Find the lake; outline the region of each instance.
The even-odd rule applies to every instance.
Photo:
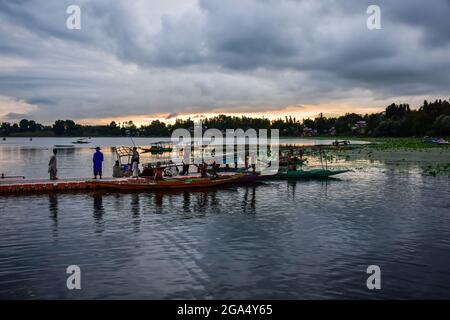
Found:
[[[204,191],[131,193],[97,192],[0,196],[0,299],[55,299],[301,299],[352,298],[363,299],[450,298],[450,179],[446,176],[427,176],[418,164],[401,165],[365,159],[351,161],[339,161],[331,166],[347,167],[355,170],[331,180],[287,181],[275,180],[257,184],[238,185]],[[12,175],[24,175],[28,178],[46,178],[48,161],[53,144],[70,144],[71,138],[32,138],[9,138],[0,143],[0,171]],[[59,153],[59,177],[91,177],[92,148],[100,144],[105,154],[105,176],[110,175],[114,159],[111,146],[132,144],[129,138],[93,138],[92,143]],[[66,267],[78,264],[82,275],[82,290],[68,290],[66,286]],[[381,270],[382,290],[367,290],[368,265],[378,265]],[[282,142],[312,144],[314,140],[293,139]],[[159,140],[135,138],[134,143],[141,145]],[[310,166],[318,165],[318,159],[311,158]],[[331,141],[319,140],[323,144]]]

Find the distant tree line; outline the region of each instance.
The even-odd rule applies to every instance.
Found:
[[[408,104],[392,104],[387,107],[384,112],[362,115],[350,113],[337,117],[326,117],[321,114],[314,119],[304,119],[300,120],[292,117],[286,117],[282,119],[270,120],[266,118],[260,118],[229,116],[223,114],[208,118],[202,120],[204,129],[211,128],[222,130],[240,128],[246,130],[250,128],[259,129],[279,129],[281,136],[307,136],[322,135],[351,136],[355,135],[381,137],[399,137],[433,135],[450,136],[450,100],[437,100],[433,102],[424,101],[421,107],[415,110],[411,109]],[[120,123],[112,122],[108,125],[80,125],[71,120],[58,120],[52,125],[43,125],[31,120],[24,119],[17,123],[2,122],[0,128],[0,135],[5,136],[130,136],[163,137],[170,136],[175,129],[182,128],[193,130],[194,120],[190,119],[178,119],[171,125],[158,120],[153,120],[149,124],[138,127],[131,121]]]

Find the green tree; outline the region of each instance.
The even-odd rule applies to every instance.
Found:
[[[22,119],[19,123],[20,131],[24,132],[28,131],[29,127],[29,121],[26,119]]]

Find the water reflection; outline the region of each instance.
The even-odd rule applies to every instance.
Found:
[[[251,186],[245,187],[244,195],[241,207],[242,207],[243,211],[243,213],[255,214],[256,212],[256,186],[255,185]]]
[[[183,192],[183,210],[185,213],[189,213],[191,212],[190,205],[191,198],[191,194],[192,193],[184,191],[186,192]]]
[[[0,207],[12,209],[0,211],[5,227],[0,227],[0,237],[4,245],[0,247],[0,297],[29,298],[32,294],[21,288],[47,288],[53,279],[59,279],[61,272],[56,266],[78,263],[96,267],[89,271],[89,289],[78,293],[80,298],[118,297],[123,298],[243,298],[279,299],[318,298],[373,298],[373,292],[368,292],[365,286],[365,266],[376,262],[382,266],[389,283],[378,295],[384,298],[450,298],[450,278],[447,267],[450,263],[450,217],[448,213],[449,179],[422,177],[417,173],[409,173],[377,167],[339,180],[313,181],[272,181],[257,185],[245,185],[213,190],[193,190],[141,193],[106,192],[46,194],[27,196],[0,197]],[[38,298],[65,298],[57,290],[44,289],[32,292]]]
[[[141,222],[142,220],[140,214],[140,195],[141,194],[135,193],[131,195],[131,210],[133,222],[134,232],[139,232],[140,230]]]
[[[163,205],[163,201],[164,193],[162,192],[158,192],[154,194],[154,202],[155,206],[159,209],[161,209]],[[158,210],[157,214],[158,213],[162,213],[162,210]]]
[[[52,222],[52,232],[54,240],[58,240],[58,198],[57,194],[53,193],[49,193],[48,197],[49,203],[49,217],[51,218]]]
[[[101,192],[96,192],[92,194],[93,200],[93,216],[96,229],[95,232],[101,234],[104,230],[104,224],[103,217],[105,213],[105,210],[103,206],[103,193]]]

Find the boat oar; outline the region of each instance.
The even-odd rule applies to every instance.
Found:
[[[0,177],[1,179],[5,179],[20,178],[25,179],[25,176],[6,176],[3,172]]]

